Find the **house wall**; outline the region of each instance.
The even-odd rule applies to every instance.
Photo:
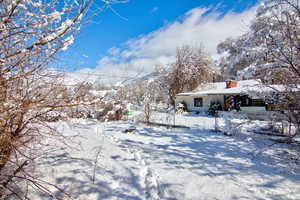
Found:
[[[219,102],[224,110],[224,95],[209,95],[207,99],[206,97],[206,102],[207,100],[206,104],[208,107],[209,109],[211,102]]]
[[[266,107],[262,106],[257,107],[255,106],[251,106],[247,107],[241,107],[241,111],[239,112],[247,114],[258,113],[262,113],[266,112]]]
[[[204,112],[208,111],[210,106],[211,102],[219,102],[222,106],[224,109],[224,95],[210,95],[206,96],[176,96],[175,103],[176,104],[181,103],[183,100],[187,105],[187,109],[190,111],[197,111]],[[194,107],[194,98],[202,98],[203,100],[203,106],[201,107]]]
[[[183,100],[187,105],[187,109],[190,111],[194,111],[207,112],[209,109],[211,102],[219,102],[222,106],[223,110],[224,108],[224,95],[209,95],[205,96],[176,96],[175,103],[177,104],[182,102]],[[266,112],[266,108],[263,106],[251,106],[247,107],[241,107],[241,111],[239,112],[247,114],[262,113]],[[203,100],[203,106],[201,107],[194,107],[194,98],[202,98]]]

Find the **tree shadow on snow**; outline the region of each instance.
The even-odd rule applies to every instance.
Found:
[[[258,183],[252,186],[266,190],[278,187],[287,179],[296,183],[300,183],[300,166],[298,165],[296,170],[292,173],[289,162],[283,163],[285,158],[275,155],[267,153],[271,148],[275,151],[282,151],[283,145],[274,145],[271,141],[267,140],[262,141],[253,139],[248,141],[246,137],[228,137],[210,130],[190,129],[192,130],[180,130],[174,131],[165,129],[153,128],[140,128],[137,133],[144,136],[150,136],[157,139],[149,143],[145,143],[140,141],[135,141],[134,136],[132,140],[124,140],[122,143],[142,151],[144,156],[155,162],[154,164],[166,165],[166,169],[184,169],[191,170],[199,176],[208,176],[212,177],[225,176],[233,181],[238,181],[243,177],[248,177],[252,178],[254,176],[263,178],[263,183]],[[274,194],[270,193],[266,194],[269,198],[276,199],[290,199],[285,195]],[[172,141],[167,144],[160,144],[159,138],[168,138]],[[242,186],[247,190],[247,187],[251,187],[251,184]],[[300,149],[296,147],[296,151],[300,154]],[[252,190],[248,192],[254,195]],[[240,196],[235,199],[242,198]],[[291,189],[289,192],[292,193]]]
[[[56,174],[54,184],[61,188],[64,192],[54,189],[53,196],[59,199],[63,199],[68,194],[74,199],[91,199],[95,200],[116,199],[141,200],[140,196],[143,196],[143,190],[140,184],[139,176],[133,173],[132,169],[126,167],[120,162],[116,161],[115,165],[122,166],[122,171],[125,171],[123,176],[118,172],[114,169],[106,169],[100,166],[97,167],[95,171],[95,179],[93,183],[93,168],[94,166],[92,160],[79,159],[75,159],[71,157],[67,154],[63,154],[64,158],[56,161],[55,167],[62,165],[75,165],[74,169],[68,170],[67,174]],[[48,195],[39,192],[38,196],[42,199],[54,199]],[[114,183],[119,185],[115,186],[114,187]],[[131,191],[135,191],[133,195]]]

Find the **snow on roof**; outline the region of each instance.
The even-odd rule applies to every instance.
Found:
[[[231,88],[226,88],[226,82],[218,82],[214,83],[210,83],[202,85],[200,85],[194,90],[195,92],[200,91],[216,89],[229,89]],[[251,80],[247,80],[235,81],[238,83],[237,86],[238,87],[253,86],[262,84],[260,83],[262,82],[258,79],[253,79]]]
[[[99,97],[104,97],[106,95],[108,95],[106,94],[112,91],[108,90],[92,90],[90,91],[94,96]]]
[[[226,82],[222,82],[212,83],[207,84],[198,86],[194,91],[185,93],[181,93],[176,96],[205,96],[209,95],[226,94],[245,94],[249,93],[250,89],[252,91],[266,91],[264,90],[272,91],[270,90],[276,91],[270,87],[271,88],[268,88],[262,85],[260,80],[258,79],[254,79],[252,80],[247,80],[237,81],[237,87],[231,88],[226,88]]]

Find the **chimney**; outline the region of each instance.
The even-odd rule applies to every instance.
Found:
[[[226,88],[233,88],[237,87],[237,81],[231,80],[227,81],[226,82]]]

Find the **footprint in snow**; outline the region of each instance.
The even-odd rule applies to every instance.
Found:
[[[163,193],[162,188],[161,189],[158,179],[160,178],[148,167],[146,167],[141,170],[141,176],[144,177],[145,192],[146,198],[146,199],[157,200],[161,199],[162,193]]]

